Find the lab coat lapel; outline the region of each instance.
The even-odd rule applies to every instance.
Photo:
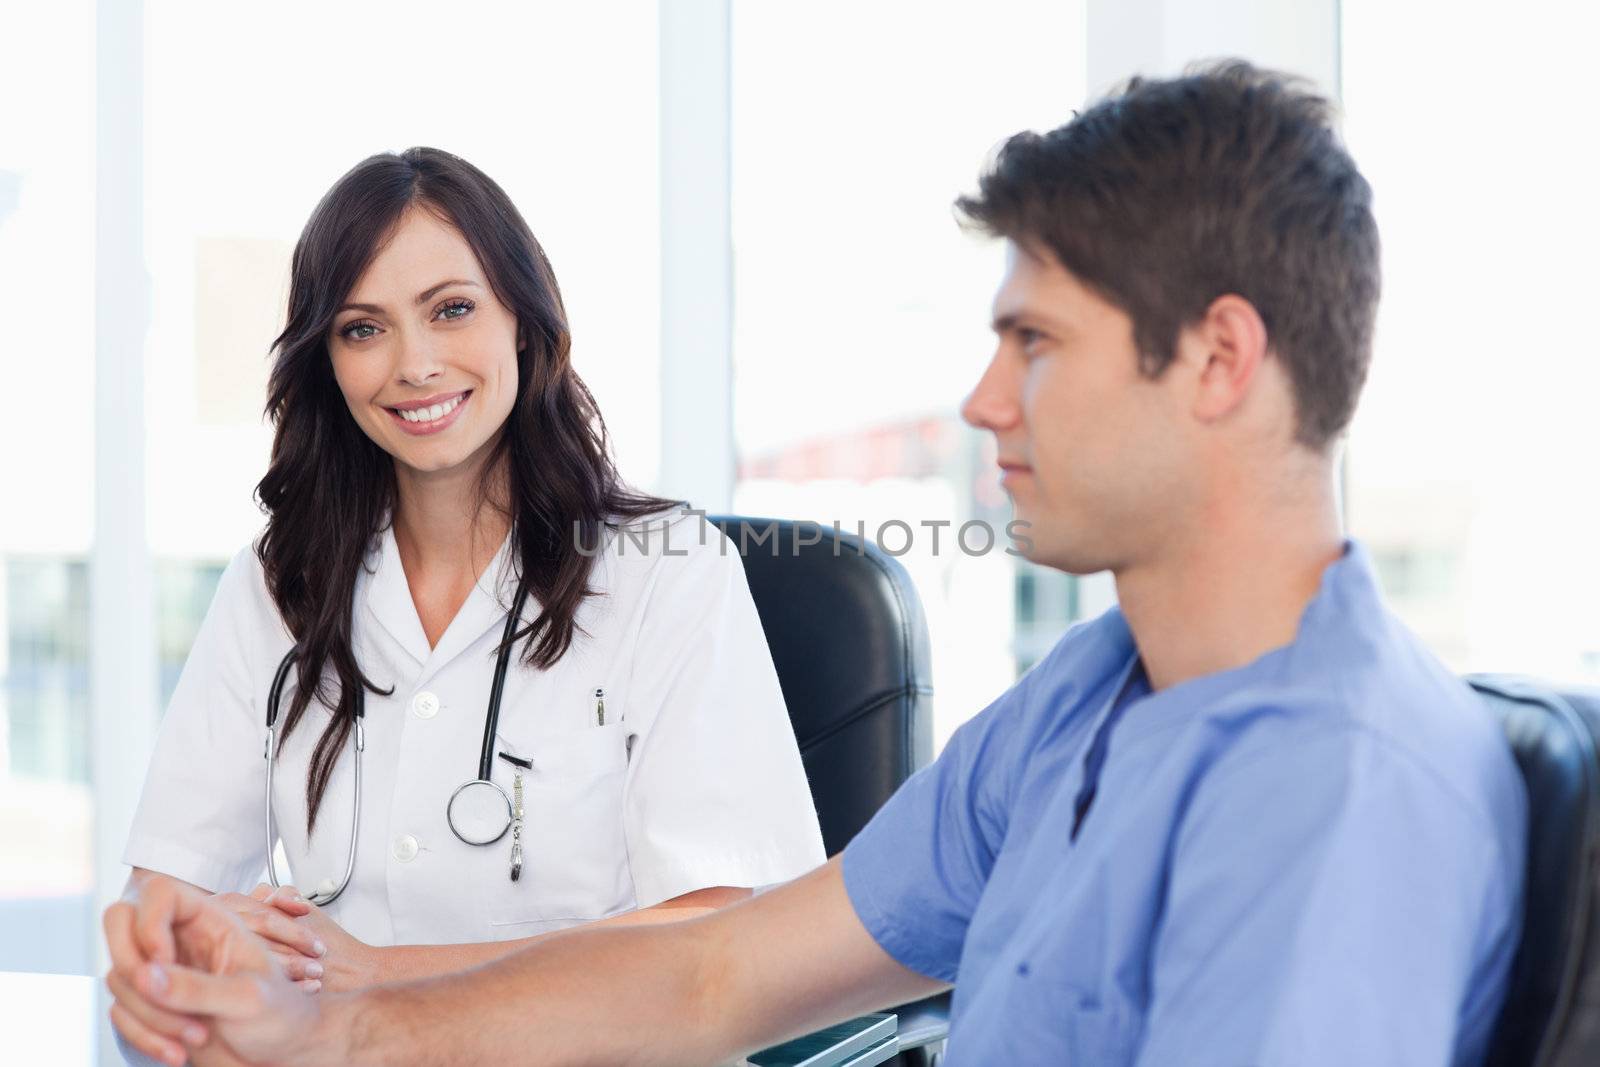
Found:
[[[418,685],[425,685],[431,677],[489,632],[494,631],[494,638],[481,669],[492,670],[492,656],[507,615],[514,601],[517,581],[516,569],[512,562],[511,539],[509,535],[483,572],[435,647],[426,658]],[[531,595],[523,616],[538,612]]]
[[[430,654],[428,643],[412,598],[394,537],[392,525],[385,527],[380,537],[380,544],[367,585],[366,606],[373,618],[390,636],[400,648],[420,666],[428,661]]]

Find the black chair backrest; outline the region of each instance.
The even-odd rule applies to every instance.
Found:
[[[1529,830],[1523,931],[1510,985],[1489,1058],[1490,1067],[1571,1067],[1600,1064],[1600,760],[1600,691],[1555,690],[1532,679],[1500,675],[1476,675],[1468,678],[1499,718],[1523,775],[1529,799]]]
[[[910,774],[932,759],[930,641],[920,602],[903,567],[871,543],[827,525],[798,521],[712,516],[743,557],[746,576],[770,648],[809,779],[828,854],[838,853]]]

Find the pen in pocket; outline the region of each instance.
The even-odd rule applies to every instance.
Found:
[[[603,692],[603,688],[595,688],[595,707],[596,711],[597,725],[603,726],[605,723],[605,709]]]

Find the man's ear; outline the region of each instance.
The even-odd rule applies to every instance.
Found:
[[[1207,423],[1222,419],[1237,409],[1247,395],[1267,354],[1268,340],[1266,328],[1260,315],[1249,301],[1235,294],[1226,294],[1215,299],[1199,320],[1180,331],[1179,346],[1194,362],[1198,371],[1194,408],[1195,417]]]

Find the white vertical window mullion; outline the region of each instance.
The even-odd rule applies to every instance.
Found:
[[[712,511],[725,511],[731,504],[735,467],[732,402],[731,53],[731,0],[661,0],[659,7],[660,42],[661,322],[661,453],[658,491]]]
[[[93,802],[95,890],[91,937],[100,971],[107,965],[98,914],[119,894],[125,876],[121,856],[156,725],[157,678],[150,555],[146,538],[144,456],[144,349],[149,293],[143,254],[143,0],[98,0],[96,18],[95,367],[94,519],[90,564],[90,681],[89,746]],[[119,1063],[102,1010],[99,1062]]]

